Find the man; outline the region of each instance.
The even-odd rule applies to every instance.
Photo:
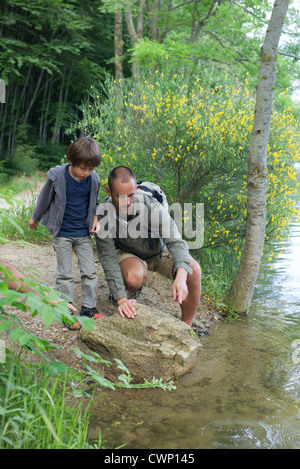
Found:
[[[98,256],[104,270],[107,281],[119,313],[123,317],[133,318],[136,314],[135,305],[137,300],[130,298],[130,292],[138,292],[145,283],[148,270],[158,272],[173,280],[172,289],[173,300],[179,303],[182,313],[182,320],[191,326],[200,299],[201,289],[201,270],[199,265],[190,255],[185,241],[181,238],[174,222],[167,211],[154,199],[150,196],[137,193],[137,187],[135,175],[131,169],[124,166],[120,166],[112,170],[108,178],[107,197],[101,201],[98,210],[98,218],[100,227],[96,239]]]

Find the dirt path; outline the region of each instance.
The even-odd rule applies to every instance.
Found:
[[[34,278],[43,284],[55,288],[56,257],[51,245],[44,246],[32,245],[27,243],[13,242],[0,245],[0,258],[14,265],[28,278]],[[68,352],[71,347],[77,347],[77,333],[70,331],[57,322],[52,323],[47,330],[39,316],[32,318],[30,314],[14,310],[13,312],[20,318],[24,326],[39,337],[46,339],[60,348],[55,354],[55,358],[66,363],[71,366],[77,366],[76,357]],[[158,274],[149,273],[147,285],[143,289],[139,301],[160,309],[166,313],[180,317],[180,307],[172,301],[171,290],[171,282]],[[220,319],[219,315],[203,297],[192,327],[199,336],[206,334],[213,328]],[[108,299],[108,288],[101,265],[96,261],[99,280],[98,289],[98,299],[97,306],[99,311],[106,315],[114,314],[113,306]],[[81,292],[81,285],[79,271],[76,264],[76,258],[74,254],[73,259],[73,270],[75,282],[75,305],[79,310],[81,306],[80,296]]]

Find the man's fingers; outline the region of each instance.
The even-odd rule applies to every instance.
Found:
[[[173,300],[176,301],[177,299],[177,290],[176,285],[173,284],[172,287]]]
[[[132,299],[133,300],[128,300],[124,302],[120,305],[118,307],[119,315],[120,313],[121,317],[125,317],[131,318],[135,317],[136,313],[136,311],[134,305],[136,304],[136,300]]]

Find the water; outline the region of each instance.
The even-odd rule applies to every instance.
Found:
[[[212,333],[202,340],[204,346],[197,365],[191,372],[177,381],[177,390],[169,392],[160,390],[134,390],[106,393],[99,398],[99,417],[94,416],[94,427],[101,430],[108,448],[126,443],[127,449],[226,449],[263,449],[300,448],[300,324],[300,223],[294,222],[291,227],[289,240],[282,252],[278,249],[278,258],[272,266],[266,261],[261,266],[258,282],[249,314],[233,322],[222,324]]]

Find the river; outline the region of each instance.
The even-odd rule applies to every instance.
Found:
[[[101,430],[106,447],[111,448],[124,444],[126,449],[289,449],[300,448],[300,325],[300,222],[293,221],[290,228],[289,240],[283,248],[274,246],[279,255],[271,265],[266,258],[262,263],[252,304],[249,313],[239,319],[220,324],[210,335],[201,339],[204,345],[198,363],[192,371],[177,381],[175,391],[151,390],[130,390],[104,393],[101,398],[102,405],[98,416],[94,414],[92,433]],[[300,196],[296,196],[296,205],[300,208]]]

